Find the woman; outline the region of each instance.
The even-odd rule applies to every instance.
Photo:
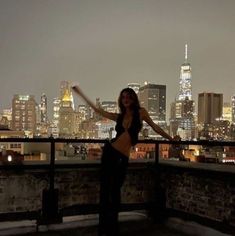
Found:
[[[94,111],[102,116],[111,120],[116,121],[116,137],[104,146],[101,162],[101,175],[100,198],[99,228],[99,235],[118,235],[118,214],[121,200],[120,193],[125,178],[128,161],[131,149],[138,141],[138,135],[142,127],[142,122],[144,121],[151,126],[154,131],[169,140],[173,140],[173,138],[157,125],[153,122],[145,108],[140,107],[139,101],[137,96],[133,89],[129,88],[124,88],[120,93],[118,102],[120,113],[112,113],[105,111],[100,107],[96,107],[94,103],[87,98],[78,86],[71,87]]]

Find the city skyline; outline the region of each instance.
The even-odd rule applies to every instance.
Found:
[[[60,81],[67,80],[79,83],[84,90],[93,100],[97,97],[104,101],[110,100],[115,101],[121,89],[131,82],[136,82],[142,84],[146,81],[157,84],[166,85],[167,109],[167,116],[169,112],[169,104],[174,101],[179,92],[180,67],[184,60],[184,45],[188,43],[188,61],[192,67],[192,98],[197,102],[198,94],[202,92],[224,93],[224,101],[230,102],[230,98],[235,92],[233,84],[234,76],[234,60],[233,56],[235,52],[233,23],[235,19],[233,12],[235,2],[230,0],[220,1],[211,0],[199,1],[187,0],[165,1],[140,1],[136,0],[122,1],[51,1],[9,1],[1,0],[0,5],[0,75],[1,81],[0,110],[11,107],[11,102],[14,94],[33,94],[39,103],[41,94],[45,93],[48,99],[48,110],[51,111],[53,98],[59,96],[59,87]],[[79,102],[78,97],[75,104]]]

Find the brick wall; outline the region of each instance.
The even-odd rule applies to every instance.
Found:
[[[208,164],[202,170],[199,165],[197,169],[183,166],[161,165],[161,184],[165,192],[166,198],[166,208],[177,210],[220,222],[225,222],[231,225],[235,226],[235,188],[234,173],[225,172],[216,170],[216,166],[209,166],[212,164]],[[198,164],[194,165],[194,167]]]
[[[42,193],[43,189],[48,188],[49,179],[47,170],[26,170],[18,172],[12,171],[0,171],[0,213],[33,211],[39,211],[42,206]],[[57,170],[55,174],[55,188],[59,188],[59,208],[67,207],[78,204],[94,204],[98,203],[99,197],[99,168],[79,168],[77,169],[65,169]],[[143,203],[148,201],[150,190],[152,189],[154,178],[152,178],[150,172],[145,168],[129,168],[125,183],[122,189],[122,199],[124,203]]]
[[[122,191],[122,199],[123,203],[142,203],[151,201],[152,203],[154,194],[156,176],[158,176],[166,199],[166,208],[187,213],[220,222],[225,222],[235,227],[235,183],[234,179],[235,170],[228,172],[221,170],[218,171],[218,166],[210,164],[201,166],[195,163],[193,168],[190,163],[183,163],[171,162],[171,164],[167,163],[160,163],[160,167],[157,172],[151,171],[155,168],[147,168],[145,163],[140,167],[130,167]],[[42,190],[48,187],[49,179],[47,170],[28,170],[20,171],[1,170],[0,175],[0,213],[35,211],[39,211],[42,206]],[[79,204],[94,204],[98,203],[99,189],[99,168],[98,167],[92,167],[72,169],[58,169],[55,174],[55,188],[59,188],[59,209],[64,208]]]
[[[0,212],[3,213],[11,212],[32,211],[36,211],[41,209],[41,199],[42,189],[46,188],[48,180],[47,174],[43,171],[30,171],[32,172],[24,171],[25,172],[5,171],[1,170],[0,175]]]

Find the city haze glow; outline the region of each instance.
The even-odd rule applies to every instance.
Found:
[[[177,96],[179,89],[180,66],[184,61],[184,49],[186,42],[188,46],[188,61],[192,67],[192,91],[193,99],[197,101],[198,92],[209,91],[224,94],[224,101],[228,101],[234,93],[234,77],[235,33],[234,28],[235,16],[234,12],[235,6],[235,0],[216,1],[212,0],[158,0],[154,1],[130,0],[113,1],[101,0],[82,1],[64,0],[45,1],[27,0],[22,1],[14,0],[0,0],[0,77],[1,81],[0,110],[10,108],[12,99],[14,94],[33,94],[39,103],[41,94],[45,93],[48,98],[49,114],[52,113],[52,100],[59,95],[59,84],[61,80],[75,81],[94,99],[99,96],[101,100],[116,100],[120,90],[129,83],[136,82],[143,85],[145,81],[158,84],[165,84],[167,88],[167,116],[169,112],[169,105]],[[81,101],[77,100],[76,104]]]

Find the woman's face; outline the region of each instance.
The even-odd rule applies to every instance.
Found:
[[[129,93],[124,91],[121,95],[121,101],[123,105],[125,108],[129,108],[133,103],[133,100],[130,94]]]

